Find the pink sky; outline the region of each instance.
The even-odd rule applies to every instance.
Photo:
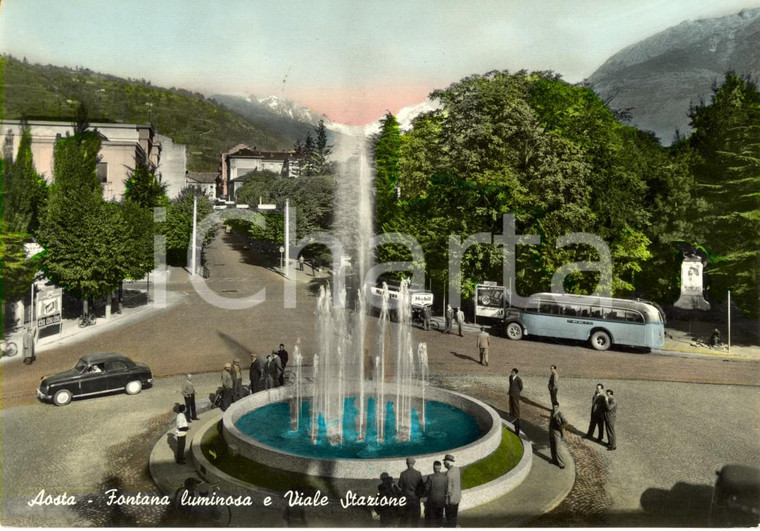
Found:
[[[344,86],[330,89],[308,90],[296,92],[286,93],[285,97],[306,106],[315,111],[324,114],[332,121],[354,125],[363,125],[374,121],[383,116],[389,110],[395,114],[403,107],[419,103],[425,100],[431,91],[438,87],[431,85],[410,85],[406,86],[362,88],[354,89]]]

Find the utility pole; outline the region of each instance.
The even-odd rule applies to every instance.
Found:
[[[728,352],[730,355],[731,339],[731,293],[729,289],[728,294]]]
[[[192,247],[191,268],[190,276],[196,276],[196,259],[197,251],[196,247],[197,229],[197,196],[194,196],[193,215]]]
[[[290,237],[289,239],[290,231],[289,206],[289,199],[286,199],[285,208],[285,218],[284,235],[285,259],[284,268],[285,278],[289,278],[290,268]]]

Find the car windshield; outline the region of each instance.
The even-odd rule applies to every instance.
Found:
[[[76,371],[80,372],[80,373],[84,371],[87,366],[87,364],[84,360],[80,359],[76,364],[74,368]]]

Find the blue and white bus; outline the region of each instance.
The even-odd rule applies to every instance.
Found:
[[[664,344],[664,330],[665,318],[663,312],[654,304],[646,301],[566,294],[538,293],[529,297],[524,310],[509,309],[504,321],[506,336],[514,340],[519,340],[528,335],[588,341],[595,350],[606,350],[613,344],[650,348],[661,348]]]

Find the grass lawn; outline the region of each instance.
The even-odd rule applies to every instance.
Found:
[[[234,456],[229,453],[216,426],[204,433],[201,443],[201,449],[204,456],[216,467],[227,474],[240,480],[265,489],[282,492],[293,489],[319,489],[323,492],[334,492],[337,480],[345,487],[350,483],[355,483],[354,487],[364,486],[368,487],[377,484],[376,480],[339,480],[312,476],[281,470],[251,461],[240,455]],[[503,475],[516,466],[522,457],[523,448],[519,438],[512,432],[503,427],[501,445],[493,454],[462,469],[462,488],[466,489],[487,483]]]

